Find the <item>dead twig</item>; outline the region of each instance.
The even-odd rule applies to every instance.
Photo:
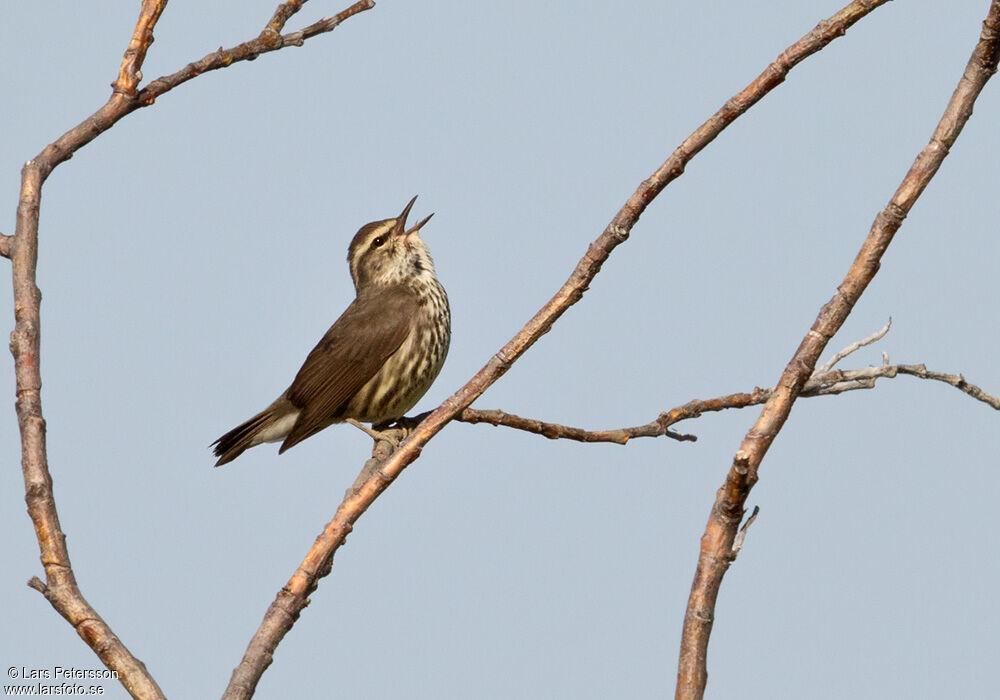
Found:
[[[756,519],[759,513],[759,507],[755,506],[750,516],[740,529],[737,535],[732,548],[732,557],[734,560],[742,549],[748,529]]]
[[[966,381],[962,374],[947,374],[929,371],[922,363],[918,365],[896,365],[898,373],[943,382],[956,388],[972,397],[989,405],[996,409],[1000,410],[1000,397],[995,396]]]
[[[828,362],[817,368],[816,373],[824,373],[829,371],[840,361],[859,349],[878,341],[888,333],[892,324],[891,316],[886,325],[881,329],[869,336],[853,343],[835,354]]]
[[[878,215],[854,262],[834,296],[821,310],[782,374],[756,422],[748,432],[734,458],[724,484],[718,491],[703,536],[683,628],[676,691],[677,700],[696,700],[703,697],[707,678],[707,651],[719,588],[732,558],[732,550],[749,492],[758,479],[758,468],[767,451],[786,421],[793,405],[812,375],[817,361],[829,341],[840,328],[878,270],[882,256],[913,205],[935,174],[970,116],[976,99],[989,78],[995,73],[1000,55],[1000,0],[993,0],[976,46],[954,93],[928,144],[919,154],[887,206]]]

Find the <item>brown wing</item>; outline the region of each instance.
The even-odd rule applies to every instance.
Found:
[[[412,319],[417,306],[416,299],[404,289],[389,288],[355,299],[309,354],[285,396],[300,412],[295,424],[278,452],[283,452],[338,419],[349,401],[381,368],[389,357],[397,351],[410,332]]]

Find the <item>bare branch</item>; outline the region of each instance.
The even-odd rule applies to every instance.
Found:
[[[754,80],[690,135],[650,177],[643,181],[584,255],[567,281],[521,330],[468,382],[430,414],[371,476],[347,494],[334,516],[317,538],[301,563],[268,609],[243,658],[224,697],[229,700],[248,697],[284,635],[290,630],[320,577],[328,573],[332,558],[357,520],[373,502],[418,455],[427,442],[507,371],[511,365],[547,331],[571,305],[579,301],[614,249],[626,240],[646,207],[671,182],[682,174],[687,163],[718,136],[725,128],[781,83],[794,66],[844,34],[849,27],[887,0],[856,0],[788,48]],[[238,676],[242,692],[233,689]]]
[[[974,103],[983,87],[996,70],[1000,51],[1000,0],[993,0],[978,42],[955,91],[928,144],[917,157],[888,205],[876,218],[866,239],[848,273],[834,296],[823,308],[791,359],[756,422],[746,435],[734,458],[725,482],[718,492],[706,526],[683,627],[676,693],[677,700],[702,699],[707,679],[707,650],[721,581],[732,560],[732,549],[748,494],[757,480],[758,468],[769,447],[783,426],[796,399],[805,387],[824,348],[841,326],[877,272],[881,258],[912,206],[934,176],[971,114]]]
[[[695,400],[660,414],[656,419],[647,424],[633,427],[593,431],[518,416],[499,410],[464,409],[454,420],[471,424],[488,423],[492,425],[512,428],[543,436],[550,439],[566,439],[588,443],[602,442],[624,445],[633,438],[666,436],[679,441],[696,441],[696,436],[671,432],[669,428],[679,422],[700,417],[703,413],[742,408],[765,403],[774,393],[773,389],[755,388],[751,393],[736,393],[705,400]],[[1000,397],[995,396],[966,381],[962,375],[931,372],[921,365],[883,365],[855,370],[834,370],[821,373],[817,371],[808,381],[799,396],[804,398],[834,395],[854,390],[874,388],[878,378],[892,379],[901,374],[947,383],[1000,411]]]
[[[22,466],[27,506],[37,534],[46,581],[33,577],[28,585],[42,593],[110,669],[116,670],[124,687],[134,698],[161,698],[165,697],[141,661],[134,657],[82,595],[72,569],[53,494],[53,484],[48,465],[40,391],[41,387],[39,331],[41,294],[36,283],[39,214],[42,186],[53,169],[132,111],[152,103],[154,97],[199,74],[188,66],[180,79],[163,81],[137,92],[146,53],[153,40],[153,31],[167,0],[144,0],[109,101],[93,114],[52,143],[23,167],[14,237],[0,234],[0,254],[11,258],[14,295],[15,328],[11,335],[10,348],[15,361],[16,403],[22,446]],[[239,46],[235,53],[218,52],[220,67],[289,45],[301,44],[305,31],[287,41],[279,35],[276,40],[258,39]],[[370,0],[356,3],[343,12],[327,20],[309,36],[331,29],[343,20],[375,5]]]
[[[160,95],[189,80],[209,71],[225,68],[237,62],[253,60],[263,54],[291,46],[301,46],[305,40],[314,36],[331,31],[347,19],[375,6],[374,0],[360,0],[338,14],[323,19],[302,30],[283,35],[270,31],[270,26],[256,38],[227,49],[221,48],[188,65],[172,74],[155,79],[139,92],[137,96],[138,106],[147,106],[153,103]]]

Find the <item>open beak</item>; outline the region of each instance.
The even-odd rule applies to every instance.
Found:
[[[406,220],[411,209],[417,198],[416,194],[409,202],[397,218],[397,222],[392,232],[392,236],[403,236],[406,232]]]
[[[391,234],[396,237],[403,237],[418,233],[421,228],[433,217],[433,213],[425,217],[408,230],[406,228],[406,221],[409,213],[418,196],[414,196],[409,202],[397,218],[397,222]]]
[[[434,214],[432,213],[427,216],[421,220],[410,229],[406,231],[404,235],[408,236],[412,234],[417,234],[422,227],[431,219]]]

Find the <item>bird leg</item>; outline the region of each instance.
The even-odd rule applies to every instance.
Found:
[[[373,426],[371,428],[351,418],[347,418],[345,421],[364,432],[376,441],[384,441],[390,444],[394,449],[399,446],[400,441],[408,434],[405,431],[402,436],[398,438],[385,428],[389,426],[385,424],[380,425],[378,430]]]

